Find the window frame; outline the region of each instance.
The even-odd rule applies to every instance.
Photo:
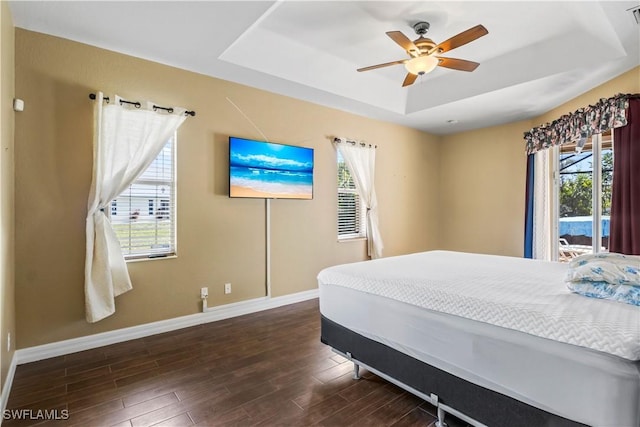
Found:
[[[142,253],[130,253],[131,243],[123,244],[123,241],[119,239],[124,258],[126,262],[140,261],[171,258],[177,257],[177,131],[169,138],[156,158],[145,171],[140,174],[140,178],[165,151],[167,145],[171,144],[171,180],[154,180],[138,178],[127,187],[128,188],[111,201],[119,207],[118,214],[119,219],[125,216],[125,212],[119,210],[121,206],[117,203],[119,198],[124,197],[131,199],[131,195],[124,196],[134,185],[165,186],[169,187],[169,195],[158,195],[152,198],[146,194],[138,197],[146,204],[146,209],[140,209],[152,217],[157,229],[157,223],[164,218],[158,218],[158,209],[162,201],[169,200],[169,247],[164,251],[150,251]],[[129,226],[128,241],[131,242],[131,224],[133,224],[133,207],[129,201],[129,211],[126,215],[130,218],[122,223]],[[108,213],[109,220],[111,221],[111,212]],[[153,208],[153,212],[148,211]]]
[[[590,145],[592,168],[591,172],[592,184],[592,197],[591,201],[592,205],[592,230],[591,253],[598,253],[602,252],[602,224],[603,208],[602,201],[603,169],[603,150],[613,149],[613,131],[604,133],[610,138],[606,141],[607,147],[605,147],[605,142],[602,134],[594,134],[589,137],[586,145]],[[552,151],[553,179],[553,192],[552,196],[554,202],[552,208],[552,241],[553,247],[551,252],[553,261],[559,261],[560,245],[560,208],[561,202],[560,198],[561,178],[561,164],[562,155],[567,153],[567,148],[575,147],[576,144],[568,144],[565,146],[555,146]],[[604,251],[609,251],[606,247]]]
[[[337,216],[337,237],[339,242],[348,241],[361,240],[366,239],[367,235],[366,230],[366,208],[357,190],[355,183],[352,178],[350,169],[344,160],[340,152],[336,148],[336,163],[337,167],[336,176]],[[354,195],[356,206],[356,212],[353,220],[358,231],[349,233],[341,233],[341,227],[340,196],[342,194]],[[340,186],[341,179],[340,178],[341,165],[344,165],[344,167],[349,174],[349,181],[353,183],[353,187]]]

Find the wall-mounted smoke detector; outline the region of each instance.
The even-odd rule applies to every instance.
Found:
[[[640,5],[639,5],[626,10],[632,14],[636,22],[636,23],[640,25]]]

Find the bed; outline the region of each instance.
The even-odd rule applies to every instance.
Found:
[[[640,307],[572,294],[565,285],[566,264],[508,257],[440,251],[433,251],[330,267],[318,274],[321,320],[321,340],[339,353],[436,405],[442,426],[446,413],[452,413],[476,426],[603,426],[640,427]]]

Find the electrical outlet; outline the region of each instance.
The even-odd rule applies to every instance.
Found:
[[[231,283],[225,283],[224,288],[224,293],[226,294],[230,294],[232,292],[231,287]]]
[[[208,287],[202,287],[201,290],[201,298],[203,299],[208,298]]]
[[[8,333],[7,338],[7,352],[9,352],[11,348],[11,335],[12,334]]]

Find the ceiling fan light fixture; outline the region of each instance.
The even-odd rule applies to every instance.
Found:
[[[435,56],[429,56],[428,55],[416,57],[411,59],[405,63],[405,67],[408,72],[415,75],[422,75],[433,71],[440,61]]]

